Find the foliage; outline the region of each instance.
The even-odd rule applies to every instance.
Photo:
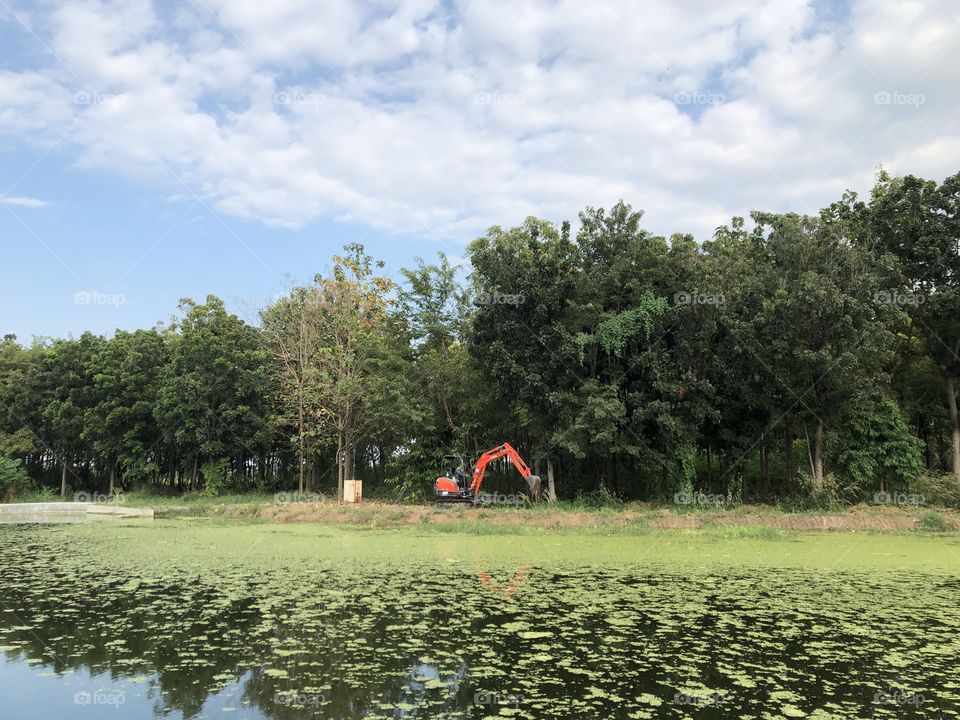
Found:
[[[363,479],[368,495],[427,498],[442,454],[455,452],[470,459],[508,439],[544,479],[553,475],[559,497],[590,502],[635,499],[661,500],[691,491],[820,507],[868,501],[876,491],[909,491],[954,504],[960,495],[960,290],[960,174],[940,182],[880,173],[869,199],[848,193],[815,216],[759,212],[733,219],[700,244],[690,235],[659,236],[643,228],[643,213],[624,202],[580,212],[578,230],[531,216],[513,227],[494,226],[469,245],[469,274],[442,254],[392,275],[359,244],[350,244],[307,283],[288,288],[250,324],[229,312],[221,298],[185,299],[171,324],[104,337],[90,333],[22,345],[10,334],[0,342],[0,453],[15,459],[38,487],[107,492],[116,487],[170,493],[199,490],[209,494],[254,488],[331,492],[352,476]],[[489,490],[517,492],[514,470],[502,464],[489,468]]]
[[[10,502],[25,491],[29,484],[29,480],[20,460],[0,455],[0,501]]]
[[[927,511],[921,514],[920,523],[921,529],[937,532],[947,531],[952,529],[950,524],[942,514],[934,511]]]
[[[952,474],[925,474],[912,481],[907,489],[909,494],[920,496],[925,504],[935,506],[960,507],[960,488]]]
[[[229,461],[223,457],[204,464],[201,469],[201,474],[204,482],[203,495],[210,497],[217,496],[223,493],[227,487],[229,479]]]

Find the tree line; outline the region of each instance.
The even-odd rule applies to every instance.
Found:
[[[348,245],[325,272],[281,295],[250,323],[229,312],[220,299],[182,300],[176,321],[149,329],[21,343],[9,334],[0,346],[0,471],[8,496],[28,483],[65,493],[79,489],[225,492],[286,489],[341,492],[345,478],[363,478],[366,492],[415,499],[428,493],[442,454],[457,451],[471,457],[506,440],[516,445],[556,495],[653,499],[700,490],[759,500],[803,498],[857,501],[877,492],[920,488],[953,502],[960,491],[960,423],[956,404],[960,371],[960,173],[940,182],[880,172],[868,199],[850,192],[814,216],[757,212],[733,219],[700,245],[690,235],[657,236],[642,228],[642,213],[622,201],[608,210],[588,208],[580,213],[578,231],[533,217],[512,228],[493,227],[469,245],[470,274],[466,278],[445,256],[401,270],[396,281],[358,244]]]

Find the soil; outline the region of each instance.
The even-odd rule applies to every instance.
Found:
[[[675,509],[636,503],[618,509],[590,510],[543,507],[508,509],[459,506],[405,505],[370,500],[356,505],[327,502],[222,505],[195,509],[199,514],[282,523],[346,524],[374,528],[404,527],[412,525],[450,527],[465,525],[513,528],[521,526],[548,530],[585,529],[620,531],[631,528],[641,529],[684,530],[730,527],[768,528],[796,532],[845,532],[849,531],[898,532],[924,529],[924,516],[931,509],[859,506],[840,511],[790,513],[766,506],[739,506],[735,508],[681,512]],[[960,512],[939,507],[936,512],[942,522],[936,529],[960,530]],[[157,508],[157,516],[193,514],[189,506]]]

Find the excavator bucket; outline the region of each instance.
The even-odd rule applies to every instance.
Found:
[[[531,499],[535,500],[540,497],[541,481],[539,476],[531,474],[525,478],[530,491]]]

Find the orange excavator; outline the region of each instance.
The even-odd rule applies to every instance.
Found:
[[[460,502],[477,504],[482,502],[480,490],[486,468],[489,463],[505,456],[510,460],[527,483],[532,498],[539,496],[541,479],[532,472],[512,445],[505,443],[482,454],[478,459],[469,480],[464,470],[465,466],[463,458],[457,455],[444,455],[442,470],[447,474],[437,477],[434,488],[437,502],[446,503]]]

